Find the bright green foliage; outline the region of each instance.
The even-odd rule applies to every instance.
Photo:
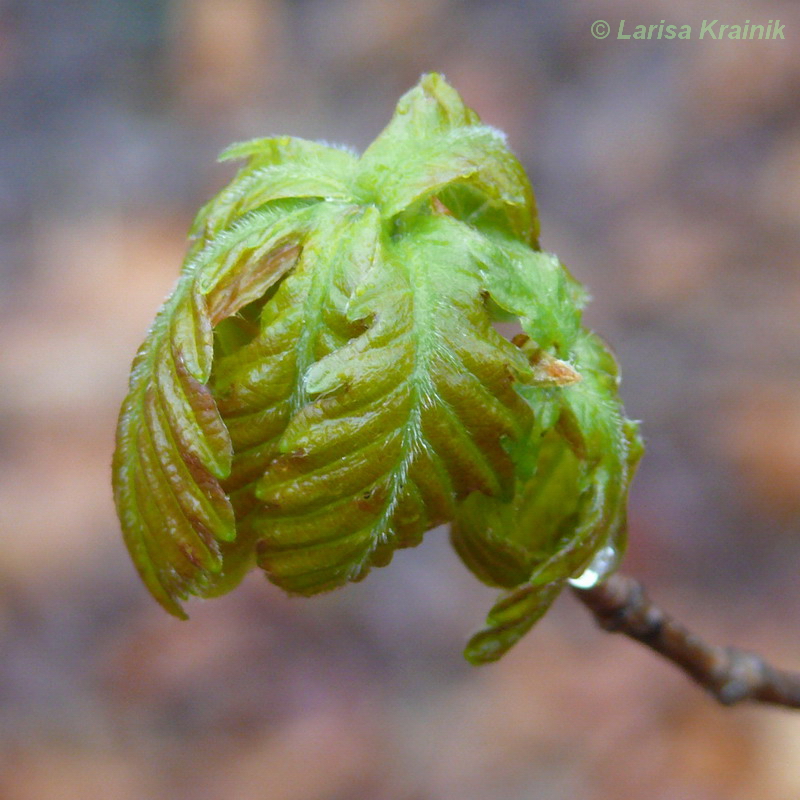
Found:
[[[345,150],[287,137],[254,141],[230,147],[222,157],[248,159],[234,180],[201,210],[192,229],[193,242],[176,289],[159,314],[136,359],[119,423],[114,464],[115,497],[126,543],[146,586],[168,611],[185,617],[180,600],[228,592],[255,564],[288,593],[309,595],[335,588],[389,562],[396,548],[417,545],[427,530],[450,521],[454,546],[468,567],[483,581],[506,590],[466,650],[473,663],[497,659],[541,616],[568,579],[580,575],[599,553],[621,553],[624,547],[626,494],[641,448],[635,424],[625,419],[617,397],[617,364],[599,339],[580,325],[584,292],[553,255],[538,250],[538,224],[530,182],[500,133],[484,125],[440,76],[431,73],[401,99],[391,123],[359,159]],[[515,320],[519,333],[509,341],[493,324]]]

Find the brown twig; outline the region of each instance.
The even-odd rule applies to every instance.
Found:
[[[747,699],[792,708],[800,708],[800,673],[791,673],[774,668],[757,655],[737,648],[709,645],[652,603],[639,582],[627,576],[616,574],[596,586],[589,588],[572,587],[576,596],[593,614],[601,627],[608,631],[622,633],[638,641],[672,661],[723,704],[730,705]]]

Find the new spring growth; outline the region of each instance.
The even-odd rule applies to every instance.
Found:
[[[199,210],[177,287],[161,309],[133,363],[129,392],[121,410],[113,468],[114,494],[125,541],[145,586],[168,612],[184,618],[183,602],[191,596],[209,597],[230,591],[254,567],[290,594],[306,596],[332,590],[389,563],[396,549],[417,545],[427,531],[448,522],[455,551],[478,578],[503,590],[483,629],[470,641],[465,655],[475,663],[497,659],[539,618],[569,579],[580,576],[602,550],[606,572],[614,568],[624,548],[626,494],[641,448],[635,424],[624,417],[617,393],[618,367],[603,343],[580,323],[585,293],[555,256],[540,249],[538,219],[529,180],[501,133],[483,123],[441,76],[429,73],[400,100],[391,122],[360,157],[345,149],[285,136],[234,144],[221,158],[245,162],[228,186]]]

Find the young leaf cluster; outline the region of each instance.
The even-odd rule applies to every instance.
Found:
[[[129,392],[120,414],[113,468],[115,499],[126,544],[146,587],[169,612],[185,617],[181,603],[191,595],[208,597],[228,591],[255,565],[290,594],[311,595],[363,578],[372,567],[386,565],[397,548],[416,545],[430,528],[450,522],[454,548],[477,578],[505,590],[466,652],[475,663],[497,659],[542,615],[567,580],[581,574],[600,553],[623,552],[627,489],[641,449],[635,425],[624,417],[617,394],[618,368],[604,344],[580,324],[584,292],[554,256],[539,250],[536,208],[528,178],[499,131],[483,124],[439,74],[428,74],[401,99],[389,125],[359,158],[347,150],[289,137],[263,139],[232,146],[221,157],[246,161],[232,182],[199,211],[178,285],[158,315],[133,364]],[[496,323],[515,323],[518,330],[509,340]]]

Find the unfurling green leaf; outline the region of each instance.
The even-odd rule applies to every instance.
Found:
[[[416,545],[432,527],[451,522],[453,547],[477,577],[505,591],[465,653],[475,663],[497,659],[544,613],[565,583],[602,561],[612,570],[624,550],[626,493],[642,448],[635,425],[624,417],[617,393],[618,367],[603,343],[580,324],[585,292],[554,256],[538,250],[538,221],[529,180],[500,133],[484,125],[440,75],[430,74],[400,100],[393,120],[360,158],[343,149],[286,137],[256,140],[228,148],[222,159],[248,159],[234,180],[198,212],[181,277],[134,360],[129,391],[120,415],[113,469],[115,496],[126,544],[147,588],[169,612],[183,617],[182,600],[227,592],[255,565],[289,593],[311,595],[363,578],[371,567],[388,564],[395,549]],[[508,340],[494,325],[516,320],[519,332]]]

